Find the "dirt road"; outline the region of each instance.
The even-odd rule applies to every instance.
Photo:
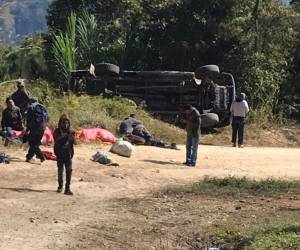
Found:
[[[20,149],[10,149],[5,152],[15,159],[8,165],[0,164],[0,249],[6,250],[13,249],[98,249],[106,248],[111,249],[122,249],[122,246],[111,248],[106,246],[89,245],[87,238],[77,238],[85,230],[87,225],[96,220],[99,227],[112,221],[118,222],[118,211],[113,212],[108,202],[120,198],[130,198],[141,197],[168,185],[179,185],[189,183],[200,179],[206,176],[224,177],[229,175],[244,176],[259,179],[267,178],[294,179],[300,179],[300,149],[274,148],[247,148],[241,149],[228,147],[206,146],[199,146],[199,160],[196,168],[189,168],[181,164],[184,160],[185,151],[183,146],[178,151],[151,147],[136,147],[132,158],[125,158],[112,155],[114,161],[120,163],[119,167],[108,167],[89,161],[90,157],[99,150],[107,150],[109,147],[93,145],[81,145],[76,148],[74,163],[73,185],[74,197],[68,197],[62,194],[55,193],[56,187],[56,167],[55,162],[47,161],[41,166],[36,164],[29,164],[24,162],[25,151]],[[98,238],[104,237],[112,241],[115,239],[110,235],[98,235]],[[95,232],[98,228],[92,228]]]

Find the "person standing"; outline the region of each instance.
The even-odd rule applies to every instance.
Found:
[[[30,104],[31,95],[29,91],[26,89],[24,80],[22,79],[18,80],[17,81],[17,90],[12,94],[12,98],[16,106],[19,107],[23,118],[24,119],[26,120],[26,116],[28,109],[28,104]]]
[[[28,136],[28,140],[30,148],[26,156],[26,162],[30,162],[35,154],[37,158],[39,158],[41,162],[45,161],[45,158],[39,147],[41,144],[41,140],[44,134],[45,129],[49,118],[48,117],[47,109],[35,99],[33,97],[30,101],[31,105],[29,107],[27,117],[27,124],[26,133]]]
[[[246,115],[249,111],[249,109],[247,101],[245,100],[246,96],[244,93],[239,94],[236,99],[232,104],[231,106],[232,122],[232,146],[236,148],[236,142],[238,136],[238,146],[241,148],[245,147],[244,146],[244,128]]]
[[[66,173],[66,181],[64,194],[69,195],[74,195],[70,188],[72,172],[72,160],[74,153],[74,144],[76,143],[75,138],[75,134],[70,128],[70,121],[66,115],[62,115],[59,120],[58,125],[54,132],[54,139],[55,143],[54,148],[55,155],[57,156],[58,182],[57,192],[61,194],[63,187],[63,173],[65,167]]]
[[[187,105],[186,108],[186,129],[187,133],[186,146],[186,160],[185,164],[188,166],[192,167],[196,166],[198,148],[199,140],[201,133],[201,119],[199,111],[194,107],[191,105]]]
[[[11,97],[6,98],[6,103],[7,107],[3,110],[1,123],[2,131],[5,135],[5,146],[7,146],[9,141],[11,140],[11,134],[12,130],[18,131],[22,131],[24,130],[24,126],[22,120],[22,116],[20,110],[15,104]]]

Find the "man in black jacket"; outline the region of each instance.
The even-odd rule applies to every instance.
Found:
[[[30,100],[31,104],[29,107],[27,117],[27,129],[26,133],[28,134],[29,132],[28,139],[29,145],[30,147],[27,155],[26,156],[26,161],[29,163],[35,154],[37,158],[39,158],[41,162],[45,161],[45,158],[39,147],[41,144],[41,140],[43,136],[48,120],[48,116],[46,108],[35,99],[33,98]]]

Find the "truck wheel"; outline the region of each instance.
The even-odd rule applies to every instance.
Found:
[[[205,114],[202,114],[201,117],[201,127],[204,128],[211,128],[216,127],[216,126],[219,122],[219,118],[217,114],[213,113],[209,113]]]
[[[196,69],[195,73],[195,77],[198,79],[204,79],[205,77],[209,77],[214,78],[219,75],[220,71],[218,66],[216,65],[207,65],[200,67]]]
[[[95,68],[95,72],[96,76],[104,76],[102,75],[111,76],[118,76],[120,72],[120,70],[119,66],[113,64],[105,63],[98,63],[100,64],[96,64]]]

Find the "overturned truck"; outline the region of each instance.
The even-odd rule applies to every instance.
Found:
[[[71,72],[69,80],[68,88],[74,92],[85,92],[90,95],[102,95],[107,97],[122,96],[130,99],[138,105],[144,105],[147,110],[157,117],[174,124],[180,123],[180,110],[183,105],[190,104],[197,108],[201,114],[202,121],[201,128],[210,128],[223,127],[230,124],[230,107],[235,97],[235,81],[231,74],[219,71],[219,67],[215,65],[208,65],[197,68],[195,72],[165,71],[121,71],[119,67],[115,65],[106,63],[101,63],[91,67],[89,70],[77,70]]]

